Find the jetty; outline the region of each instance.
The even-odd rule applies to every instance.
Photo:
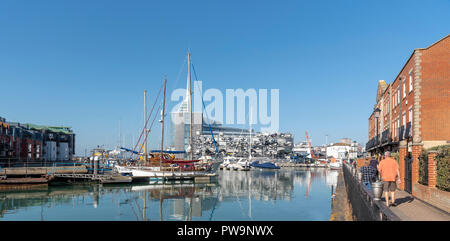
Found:
[[[87,181],[96,182],[104,184],[111,184],[130,183],[133,181],[132,177],[127,176],[123,176],[108,169],[99,168],[94,165],[92,169],[90,165],[84,165],[77,163],[72,163],[71,165],[57,166],[55,165],[51,166],[29,167],[9,167],[0,169],[0,188],[3,189],[15,188],[19,186],[47,185],[53,182],[69,182],[80,181],[84,182]]]

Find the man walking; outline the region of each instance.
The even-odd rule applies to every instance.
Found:
[[[373,182],[376,177],[377,171],[378,170],[369,164],[365,163],[368,165],[360,167],[360,171],[362,174],[362,183],[369,189],[367,190],[372,190],[372,184],[371,186],[372,180]]]
[[[381,176],[381,178],[383,182],[383,188],[386,201],[386,206],[396,206],[395,202],[395,198],[396,182],[397,180],[400,184],[400,178],[399,167],[396,161],[392,158],[391,159],[391,154],[388,150],[385,153],[385,159],[381,160],[380,164],[378,166],[378,170]],[[389,205],[389,192],[392,200],[391,205]]]

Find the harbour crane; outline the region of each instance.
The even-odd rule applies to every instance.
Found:
[[[318,159],[317,155],[316,157],[312,149],[310,140],[309,139],[307,131],[305,131],[306,137],[306,138],[308,142],[309,147],[311,156],[312,159],[316,160]]]

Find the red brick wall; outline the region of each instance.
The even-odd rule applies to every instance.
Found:
[[[406,154],[407,152],[406,147],[400,147],[399,150],[399,166],[400,176],[402,181],[399,186],[400,189],[404,190],[405,188],[405,160]]]
[[[369,126],[368,138],[369,140],[373,138],[375,136],[376,128],[375,130],[376,126],[376,119],[374,115],[375,114],[372,114],[369,119],[369,123],[368,128]]]
[[[409,118],[409,110],[410,108],[414,109],[414,59],[413,56],[407,63],[399,75],[402,79],[399,83],[401,88],[401,112],[399,113],[400,121],[400,126],[404,126],[406,129],[406,124],[409,122],[414,123]],[[411,92],[409,83],[410,81],[413,83],[412,90]],[[405,114],[405,121],[403,121],[403,114]],[[405,91],[406,97],[402,97],[404,96],[404,89],[405,87]],[[410,72],[412,78],[410,79]],[[412,115],[414,115],[414,110],[413,111]],[[412,128],[411,131],[413,131]]]
[[[397,131],[394,127],[393,121],[395,124],[397,121],[397,119],[400,115],[400,104],[394,104],[397,102],[397,98],[398,90],[400,86],[400,81],[397,80],[399,79],[395,79],[392,84],[391,87],[392,92],[391,103],[391,112],[392,117],[390,125],[391,133],[393,141],[398,141],[399,139],[398,132],[398,128]]]
[[[419,161],[418,159],[421,154],[422,150],[422,145],[413,145],[412,148],[412,155],[413,159],[412,166],[412,182],[414,186],[414,183],[418,183],[419,177]],[[413,191],[413,195],[415,195],[414,193],[414,189]]]
[[[431,46],[427,49],[419,50],[422,54],[421,59],[421,79],[422,77],[421,86],[421,132],[423,141],[432,140],[450,140],[450,96],[449,92],[450,88],[450,36],[447,36],[446,38]]]

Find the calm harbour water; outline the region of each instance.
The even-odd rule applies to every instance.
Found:
[[[290,168],[283,168],[278,170],[263,170],[257,169],[246,172],[240,171],[219,171],[217,183],[213,184],[175,184],[171,185],[139,184],[104,185],[95,184],[87,185],[77,185],[51,186],[35,190],[19,191],[0,191],[0,221],[10,220],[81,221],[107,221],[168,220],[221,221],[234,220],[239,221],[256,220],[306,220],[310,221],[321,220],[330,220],[332,194],[336,187],[338,171],[321,168],[310,169]]]

